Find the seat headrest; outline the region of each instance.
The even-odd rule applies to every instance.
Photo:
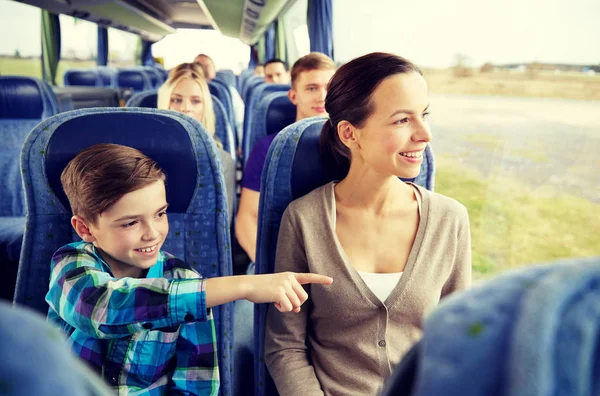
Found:
[[[136,92],[147,90],[153,88],[151,81],[147,73],[142,70],[138,69],[121,69],[116,72],[114,78],[115,86],[122,88],[132,88]]]
[[[273,99],[269,105],[266,116],[266,135],[274,134],[277,133],[287,126],[295,122],[296,116],[296,107],[289,99],[285,93],[279,93],[279,95]]]
[[[107,87],[111,87],[112,85],[112,81],[113,77],[116,73],[116,70],[112,69],[108,67],[99,67],[96,69],[101,81],[103,86]]]
[[[323,125],[327,119],[322,117],[314,117],[302,121],[307,123],[307,125],[298,143],[294,157],[290,181],[291,185],[293,199],[301,197],[307,194],[311,191],[333,180],[340,180],[348,173],[348,168],[341,167],[332,161],[327,160],[321,155],[320,148],[320,136]],[[315,120],[311,123],[309,120]]]
[[[65,166],[82,150],[97,143],[114,143],[136,148],[157,162],[166,175],[167,197],[170,212],[185,213],[190,203],[196,186],[197,164],[194,150],[186,129],[177,119],[155,112],[145,113],[133,110],[116,109],[112,112],[105,109],[85,109],[79,117],[68,119],[56,128],[48,144],[45,161],[45,167],[49,185],[66,209],[70,207],[60,181],[60,176]],[[90,110],[99,112],[90,114]],[[168,187],[177,185],[177,189]]]
[[[101,83],[100,75],[96,70],[92,69],[71,69],[66,71],[63,76],[63,81],[65,86],[99,86]]]
[[[44,82],[36,78],[17,76],[0,76],[0,118],[21,119],[44,119],[57,113],[58,111],[56,98],[50,87]]]
[[[157,108],[157,104],[158,94],[156,89],[152,91],[147,91],[134,94],[126,103],[126,107],[136,107],[153,108]]]

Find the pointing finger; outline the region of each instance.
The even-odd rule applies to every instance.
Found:
[[[334,280],[330,277],[318,274],[310,273],[295,273],[294,275],[297,281],[301,284],[321,284],[328,285],[332,283]]]

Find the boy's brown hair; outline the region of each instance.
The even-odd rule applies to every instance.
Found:
[[[130,147],[116,144],[96,144],[80,152],[70,161],[61,174],[61,183],[70,203],[73,215],[77,215],[94,224],[100,214],[114,204],[124,195],[130,192],[135,191],[159,180],[165,181],[166,177],[156,162],[148,157],[138,150]]]
[[[336,66],[333,60],[326,55],[322,53],[318,52],[312,52],[302,57],[295,62],[291,70],[291,83],[293,88],[301,73],[308,71],[315,70],[335,70]]]

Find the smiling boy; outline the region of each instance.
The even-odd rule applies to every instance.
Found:
[[[59,323],[68,335],[74,352],[88,363],[119,393],[214,395],[220,390],[214,322],[210,307],[241,299],[257,302],[274,302],[279,310],[297,312],[308,296],[300,284],[315,282],[330,283],[330,278],[314,274],[295,274],[227,277],[204,279],[186,263],[161,250],[169,229],[166,210],[165,175],[155,162],[136,149],[113,144],[99,144],[83,150],[64,169],[60,179],[73,211],[71,223],[82,241],[65,245],[54,254],[51,263],[50,288],[45,300],[50,304],[49,318]]]

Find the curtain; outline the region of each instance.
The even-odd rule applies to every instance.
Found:
[[[59,15],[50,13],[46,10],[42,10],[41,19],[42,27],[41,31],[42,49],[42,67],[43,77],[45,81],[52,85],[56,85],[56,77],[58,64],[60,60],[61,46],[61,37]]]
[[[98,26],[97,51],[97,66],[107,66],[108,62],[109,45],[108,40],[108,31],[106,27]]]
[[[307,12],[308,29],[310,41],[310,50],[323,53],[334,59],[332,23],[332,0],[309,0]]]

